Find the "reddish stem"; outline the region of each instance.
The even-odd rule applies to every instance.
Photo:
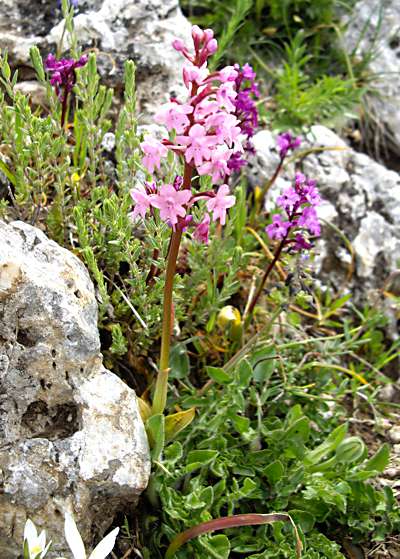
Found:
[[[296,543],[296,551],[297,557],[301,557],[302,548],[302,544],[296,527],[292,519],[288,514],[282,513],[261,514],[253,513],[241,514],[224,517],[204,522],[181,533],[176,536],[169,546],[164,559],[172,559],[179,548],[188,541],[198,536],[212,531],[244,526],[251,525],[261,525],[279,521],[288,522],[292,524],[295,533]]]

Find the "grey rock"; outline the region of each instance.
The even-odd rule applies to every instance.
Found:
[[[323,204],[318,208],[319,216],[326,221],[321,240],[317,243],[315,265],[319,277],[324,283],[338,289],[352,289],[356,297],[365,301],[384,286],[387,279],[397,268],[400,260],[400,175],[375,162],[368,156],[355,151],[333,132],[322,126],[313,126],[302,147],[323,147],[327,149],[309,154],[303,160],[303,170],[306,175],[316,179],[324,200]],[[272,134],[264,130],[255,135],[254,141],[257,153],[248,172],[252,184],[262,184],[271,177],[279,160],[275,146],[276,142]],[[286,166],[271,190],[266,201],[266,209],[274,208],[276,196],[294,177],[295,169],[293,163]],[[349,275],[352,257],[345,242],[329,224],[340,230],[350,242],[355,254],[354,271],[349,281]]]
[[[388,434],[389,437],[392,442],[396,444],[400,443],[400,426],[393,426],[390,430]]]
[[[354,52],[358,58],[369,55],[372,51],[373,56],[369,64],[369,70],[374,76],[374,93],[368,96],[369,119],[373,124],[375,135],[379,133],[384,137],[380,139],[386,142],[398,155],[400,151],[400,3],[396,0],[359,0],[354,7],[344,38],[344,45],[348,52]]]
[[[143,115],[152,114],[161,103],[167,101],[171,95],[183,92],[181,75],[184,58],[172,48],[171,42],[176,36],[189,42],[191,26],[179,9],[178,0],[97,0],[79,3],[74,20],[75,29],[81,46],[86,50],[95,50],[102,81],[117,90],[117,94],[123,90],[123,67],[126,59],[133,59],[137,67],[138,109]],[[64,22],[55,1],[41,0],[4,0],[0,4],[0,48],[7,48],[12,65],[29,66],[29,49],[36,43],[44,55],[54,51],[62,39],[64,51],[69,47],[69,36],[64,31]]]
[[[139,495],[147,485],[150,468],[148,444],[134,392],[117,377],[103,367],[97,325],[97,307],[93,285],[84,266],[74,255],[47,238],[40,230],[21,222],[0,223],[0,542],[0,548],[11,550],[1,554],[2,559],[14,558],[13,546],[21,549],[25,520],[29,517],[40,527],[46,529],[54,543],[53,552],[59,555],[65,551],[63,533],[63,513],[67,510],[74,514],[88,548],[109,526],[117,512],[135,505]]]
[[[380,389],[378,394],[378,398],[380,401],[387,402],[394,401],[396,395],[398,390],[397,390],[395,385],[391,383],[385,385]]]

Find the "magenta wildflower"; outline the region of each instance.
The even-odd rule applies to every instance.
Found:
[[[237,73],[235,80],[235,84],[238,94],[235,100],[235,111],[234,113],[238,120],[238,124],[241,134],[248,140],[243,145],[242,152],[253,153],[254,149],[250,139],[253,136],[258,125],[258,113],[255,101],[259,96],[258,86],[255,82],[256,74],[253,69],[249,64],[245,64],[241,69],[239,65],[235,65],[234,68]],[[248,162],[242,156],[240,151],[233,153],[228,165],[231,170],[238,171]]]
[[[300,146],[301,142],[301,137],[293,137],[290,132],[286,132],[281,134],[277,136],[277,142],[279,149],[279,154],[281,159],[284,159],[289,151],[295,149]]]
[[[154,118],[155,121],[160,124],[164,124],[167,128],[169,130],[175,129],[178,134],[183,133],[190,123],[189,119],[187,115],[193,112],[193,107],[186,104],[179,104],[175,102],[171,102],[163,105],[156,114]]]
[[[243,166],[247,165],[247,160],[243,158],[243,156],[242,152],[234,152],[228,162],[228,166],[231,171],[234,171],[239,172]]]
[[[151,198],[144,187],[144,186],[138,183],[135,188],[130,190],[130,194],[135,204],[134,208],[130,215],[131,219],[134,220],[140,215],[143,218],[145,218],[146,214],[149,209],[151,205]]]
[[[150,173],[153,173],[155,167],[159,169],[160,168],[161,158],[166,156],[168,151],[166,147],[159,141],[153,137],[149,136],[140,144],[140,146],[145,155],[142,160],[143,165],[145,166]]]
[[[193,160],[195,165],[197,166],[202,164],[204,160],[210,159],[212,151],[212,147],[216,145],[217,141],[216,136],[208,136],[204,127],[199,124],[194,124],[189,131],[188,136],[177,136],[177,141],[182,144],[187,146],[185,153],[185,159],[189,164]]]
[[[308,250],[312,248],[312,244],[306,241],[304,237],[301,233],[296,233],[294,240],[295,242],[293,246],[293,247],[295,251]]]
[[[291,226],[291,223],[287,221],[283,221],[282,215],[278,214],[274,214],[272,219],[272,223],[266,227],[266,231],[271,239],[276,239],[280,240],[284,239],[287,233]]]
[[[64,58],[59,60],[57,60],[53,54],[49,54],[45,61],[45,68],[51,75],[50,82],[55,88],[58,97],[62,100],[72,90],[76,80],[75,70],[80,67],[84,66],[88,62],[88,57],[85,55],[81,56],[78,60]]]
[[[182,218],[186,216],[186,205],[192,197],[190,190],[183,190],[177,191],[173,185],[169,184],[163,184],[158,194],[151,196],[151,205],[159,209],[161,219],[168,222],[174,229],[178,221],[178,217]]]
[[[228,208],[232,207],[235,203],[235,196],[229,194],[229,186],[223,183],[219,188],[215,196],[209,199],[206,204],[208,211],[213,212],[213,221],[220,220],[221,225],[225,225],[226,219],[226,212]]]
[[[224,179],[226,175],[229,175],[231,171],[228,166],[228,162],[232,154],[232,150],[229,150],[226,145],[221,145],[212,151],[211,160],[204,163],[198,167],[198,171],[199,175],[211,175],[213,183],[217,183],[219,181]]]
[[[273,215],[273,223],[266,227],[266,231],[270,238],[274,238],[280,240],[295,250],[309,249],[313,246],[308,242],[304,236],[305,232],[314,236],[319,236],[321,232],[321,228],[315,208],[321,201],[315,180],[306,178],[302,173],[296,173],[294,187],[286,188],[283,192],[277,199],[277,204],[287,213],[287,220],[283,221],[282,215],[278,214]]]
[[[285,189],[281,195],[277,199],[277,205],[281,207],[286,210],[289,210],[293,208],[295,204],[296,204],[300,201],[300,197],[294,188],[290,187]]]
[[[302,212],[297,221],[297,225],[305,228],[309,230],[309,232],[316,236],[320,235],[321,230],[318,218],[316,211],[314,207],[305,207]]]
[[[210,217],[208,213],[206,213],[203,219],[196,227],[193,234],[193,238],[199,242],[206,244],[208,244],[209,240],[209,233]]]
[[[193,26],[192,33],[194,54],[178,39],[173,42],[174,48],[190,62],[183,67],[183,80],[189,92],[188,99],[182,103],[175,99],[161,107],[155,118],[158,123],[165,125],[168,130],[176,130],[177,136],[172,140],[163,139],[163,144],[179,156],[183,156],[185,162],[198,169],[199,174],[212,173],[214,182],[224,181],[231,171],[239,169],[245,160],[239,154],[253,150],[248,140],[254,133],[258,118],[253,97],[259,96],[255,82],[255,73],[248,64],[242,69],[238,66],[228,66],[210,74],[207,65],[207,58],[218,48],[211,29],[202,30],[197,26]],[[152,166],[152,155],[147,152],[144,164]],[[229,159],[218,160],[219,154],[226,154],[230,150]],[[159,166],[157,161],[153,166]]]

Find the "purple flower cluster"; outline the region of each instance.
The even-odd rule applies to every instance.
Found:
[[[294,248],[294,250],[308,249],[312,247],[312,244],[306,240],[304,234],[307,233],[313,236],[319,236],[321,232],[320,224],[318,218],[317,213],[315,208],[321,203],[321,198],[317,188],[315,180],[306,178],[302,173],[296,173],[294,186],[285,189],[277,199],[277,203],[286,213],[286,218],[281,214],[275,214],[272,219],[272,223],[266,227],[266,232],[271,239],[277,239]]]
[[[255,82],[256,74],[251,66],[246,63],[242,68],[237,64],[233,65],[238,74],[235,81],[237,96],[234,102],[235,106],[235,115],[239,121],[239,126],[243,135],[247,138],[247,142],[243,146],[245,152],[254,153],[254,149],[250,139],[253,136],[258,125],[258,114],[255,99],[260,96],[257,83]],[[248,162],[242,156],[242,152],[237,151],[232,154],[228,164],[229,170],[238,171]]]
[[[50,83],[54,86],[59,99],[64,100],[72,90],[76,80],[75,69],[83,66],[88,62],[88,57],[85,55],[81,56],[78,60],[64,58],[58,61],[53,54],[49,54],[45,62],[45,68],[51,75]]]
[[[289,151],[293,150],[300,146],[301,142],[301,137],[293,137],[290,132],[286,132],[281,134],[277,137],[277,142],[279,149],[279,154],[282,161],[285,158]]]

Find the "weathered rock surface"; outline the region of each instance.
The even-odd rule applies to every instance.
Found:
[[[179,37],[187,41],[190,39],[190,25],[179,9],[178,0],[93,0],[91,1],[79,1],[74,20],[75,28],[81,46],[85,49],[92,49],[96,52],[99,70],[104,82],[118,90],[123,88],[123,66],[126,59],[133,59],[137,66],[138,110],[145,114],[153,113],[159,104],[166,101],[174,93],[178,93],[177,88],[181,82],[181,74],[183,59],[171,46],[172,38]],[[64,25],[56,1],[40,0],[3,0],[0,4],[0,49],[8,48],[10,63],[20,66],[29,66],[29,50],[34,44],[38,45],[44,55],[55,50],[63,35]],[[63,42],[64,47],[68,47],[68,37],[64,35]]]
[[[365,300],[376,290],[384,288],[389,275],[397,269],[400,258],[400,175],[378,164],[365,154],[357,153],[333,132],[322,126],[313,126],[303,147],[323,147],[327,149],[307,155],[303,160],[303,172],[308,176],[316,179],[322,195],[325,201],[319,209],[319,215],[329,223],[324,227],[322,238],[317,244],[316,268],[324,283],[340,290],[352,288],[356,296]],[[255,135],[254,142],[257,153],[249,173],[252,182],[260,184],[272,176],[279,159],[275,146],[276,142],[272,134],[264,130]],[[266,201],[268,209],[273,208],[277,193],[294,177],[295,170],[292,164],[287,166],[282,174],[277,180]],[[354,263],[351,253],[342,238],[329,224],[336,226],[349,240],[354,252]]]
[[[150,466],[148,447],[134,392],[117,377],[103,367],[97,325],[97,308],[93,286],[85,267],[74,255],[47,238],[40,230],[21,222],[0,223],[0,547],[2,559],[10,559],[19,556],[26,518],[30,517],[38,527],[47,529],[54,543],[53,550],[56,555],[63,555],[63,511],[69,510],[73,512],[88,546],[107,529],[117,511],[135,504],[139,495],[147,485]]]
[[[381,135],[381,144],[386,143],[396,154],[400,154],[400,2],[396,0],[359,0],[355,6],[344,39],[345,48],[349,53],[356,49],[356,57],[361,58],[372,52],[373,56],[369,64],[369,70],[374,76],[374,93],[368,97],[368,105],[371,115],[367,118],[373,127],[375,134]]]

